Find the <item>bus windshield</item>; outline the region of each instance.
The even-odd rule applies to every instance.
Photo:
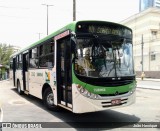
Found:
[[[89,35],[77,36],[76,43],[76,51],[75,68],[75,73],[82,76],[98,78],[103,77],[103,78],[108,77],[119,77],[130,76],[134,76],[134,70],[132,48],[132,42],[131,38],[119,37],[121,36],[110,34],[106,35],[102,34],[96,34],[92,35]]]

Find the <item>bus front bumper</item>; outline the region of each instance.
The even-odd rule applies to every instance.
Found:
[[[80,113],[93,112],[100,111],[104,110],[111,109],[115,108],[120,107],[128,106],[134,103],[135,103],[136,93],[136,91],[132,92],[129,92],[125,94],[121,95],[105,97],[101,97],[101,99],[91,99],[84,96],[79,93],[76,88],[73,88],[72,97],[73,95],[73,112],[76,113]],[[118,101],[116,100],[120,100],[120,103],[114,103],[113,105],[113,101]]]

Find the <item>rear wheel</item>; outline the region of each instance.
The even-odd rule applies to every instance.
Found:
[[[49,88],[47,88],[44,92],[43,97],[43,101],[46,107],[50,110],[52,110],[57,111],[58,109],[58,108],[54,103],[54,95],[51,89]]]
[[[24,94],[23,93],[22,89],[21,91],[21,86],[19,81],[17,81],[17,90],[20,95]]]

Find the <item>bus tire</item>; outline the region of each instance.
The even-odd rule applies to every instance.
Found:
[[[43,100],[44,104],[45,105],[47,109],[55,111],[58,111],[58,107],[55,105],[54,104],[54,96],[52,90],[50,88],[46,88],[48,89],[45,89],[43,96]]]
[[[20,95],[24,94],[23,93],[22,89],[21,91],[21,86],[19,80],[17,82],[17,90]]]

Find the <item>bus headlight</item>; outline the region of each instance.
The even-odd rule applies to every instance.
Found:
[[[85,91],[86,90],[82,87],[80,90],[80,93],[84,93]]]
[[[98,94],[94,94],[90,92],[86,89],[80,85],[78,85],[76,86],[78,90],[80,93],[81,94],[86,97],[89,98],[94,99],[98,99],[99,95]]]
[[[92,94],[89,92],[87,92],[87,96],[90,97],[91,97]]]

